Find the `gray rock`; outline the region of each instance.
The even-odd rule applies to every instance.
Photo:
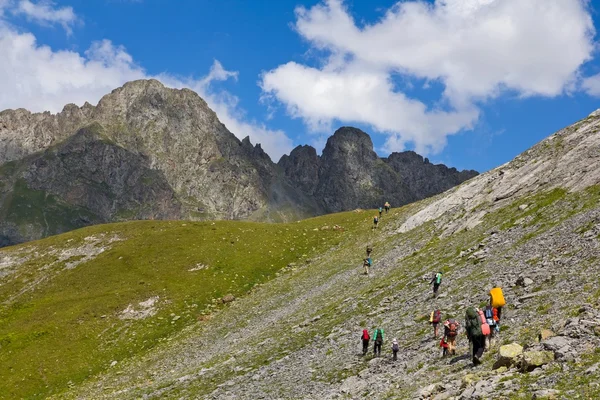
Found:
[[[367,382],[360,378],[356,376],[352,376],[344,380],[340,388],[341,392],[346,394],[353,395],[351,396],[357,395],[365,389],[367,388]]]

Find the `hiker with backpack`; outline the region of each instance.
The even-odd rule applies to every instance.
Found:
[[[441,321],[442,317],[441,314],[441,310],[437,309],[431,312],[429,322],[433,325],[434,331],[434,338],[438,338],[438,325]]]
[[[397,360],[397,354],[399,350],[399,347],[398,342],[396,338],[394,338],[392,342],[393,362]]]
[[[456,339],[458,334],[458,330],[460,325],[456,320],[452,319],[448,319],[443,323],[444,329],[444,334],[442,340],[446,345],[444,349],[444,355],[449,354],[454,355],[456,351]]]
[[[387,214],[390,208],[391,207],[389,202],[386,202],[384,206],[385,212]]]
[[[369,268],[371,267],[372,263],[372,261],[370,257],[369,258],[365,258],[363,261],[364,273],[365,275],[369,275]]]
[[[369,258],[373,250],[372,246],[371,245],[367,245],[366,250],[367,258]]]
[[[370,336],[367,329],[363,329],[363,332],[361,336],[362,346],[362,355],[364,356],[368,352],[368,348],[370,339]]]
[[[442,272],[437,272],[433,277],[429,284],[432,284],[433,282],[433,293],[434,297],[437,296],[437,293],[442,280]]]
[[[384,338],[384,330],[380,328],[379,329],[375,329],[373,338],[374,342],[374,356],[377,356],[376,357],[381,355],[381,349],[383,344]]]
[[[490,302],[483,310],[486,321],[490,328],[490,334],[486,336],[485,347],[485,351],[492,347],[495,343],[495,337],[499,331],[499,327],[498,323],[499,321],[497,308],[493,307]]]
[[[481,362],[481,358],[485,349],[485,336],[490,334],[489,327],[485,321],[485,318],[483,312],[470,306],[466,311],[465,320],[465,324],[466,334],[471,345],[472,351],[472,357],[473,365],[479,365]]]
[[[381,218],[383,210],[382,206],[381,208],[380,206],[378,210],[379,214],[379,218]]]
[[[504,297],[503,292],[499,284],[497,284],[490,290],[489,294],[490,300],[490,304],[492,307],[497,309],[498,325],[499,327],[499,322],[501,318],[502,311],[502,307],[506,306],[506,301]]]
[[[374,225],[373,228],[374,229],[376,229],[378,225],[379,219],[376,215],[373,220]]]

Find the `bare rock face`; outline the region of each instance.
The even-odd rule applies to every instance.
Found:
[[[369,135],[357,128],[345,127],[339,129],[328,140],[322,156],[317,156],[316,150],[309,146],[300,146],[293,150],[289,156],[283,156],[278,163],[285,175],[289,179],[306,194],[314,196],[325,212],[336,212],[356,208],[372,208],[382,206],[387,200],[394,206],[399,206],[440,193],[477,175],[476,171],[467,171],[459,172],[455,169],[440,165],[430,164],[428,160],[413,152],[394,153],[388,158],[379,158],[373,149],[373,144]]]
[[[321,158],[311,146],[299,146],[275,165],[259,144],[253,146],[248,138],[240,141],[218,120],[217,116],[194,91],[168,89],[156,80],[141,80],[128,83],[103,97],[95,107],[87,103],[81,108],[69,103],[59,114],[34,113],[21,109],[0,111],[1,215],[13,215],[0,223],[0,246],[46,236],[93,223],[130,219],[167,218],[202,219],[245,219],[283,221],[360,207],[376,207],[388,201],[397,206],[437,193],[462,181],[467,177],[437,166],[425,166],[438,174],[413,170],[413,164],[405,165],[399,160],[391,161],[379,158],[374,151],[370,137],[359,129],[345,127],[338,130],[329,140]],[[22,203],[42,194],[45,200],[34,207],[39,214],[14,213],[13,193],[20,194]],[[46,226],[42,221],[49,219],[55,222]],[[422,163],[414,168],[424,168]]]
[[[392,153],[389,157],[384,160],[392,169],[398,173],[409,190],[419,199],[429,197],[441,193],[470,179],[478,175],[478,172],[472,170],[458,171],[454,168],[449,168],[442,164],[436,165],[430,163],[428,159],[423,157],[412,151],[407,151],[400,153]]]
[[[321,162],[317,154],[316,149],[307,145],[297,147],[291,151],[289,156],[285,155],[279,160],[278,165],[282,169],[284,174],[300,189],[309,195],[313,195],[317,187],[319,180],[319,173]]]
[[[0,224],[0,232],[8,244],[25,240],[36,239],[95,223],[134,219],[176,219],[181,217],[181,206],[161,171],[150,169],[148,157],[133,153],[115,144],[105,137],[99,124],[93,124],[58,145],[20,160],[6,164],[0,172],[0,203],[2,207],[3,218]]]

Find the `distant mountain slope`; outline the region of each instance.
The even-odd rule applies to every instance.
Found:
[[[287,224],[266,224],[239,222],[134,222],[95,226],[0,251],[0,366],[0,397],[71,399],[253,399],[262,398],[353,399],[357,398],[436,399],[600,398],[600,282],[596,278],[600,271],[600,111],[552,135],[512,161],[434,197],[391,210],[375,231],[370,229],[373,210],[338,213]],[[445,316],[462,320],[467,307],[485,305],[489,288],[500,284],[507,300],[497,345],[484,355],[482,366],[471,368],[467,340],[461,330],[455,357],[443,358],[427,318],[438,307]],[[384,327],[386,336],[381,359],[360,355],[360,332]],[[510,365],[494,370],[501,344],[520,343],[527,353]],[[362,260],[367,243],[373,245],[371,276],[362,275]],[[444,272],[438,297],[433,299],[429,282],[434,271]],[[399,361],[391,361],[390,339],[400,339]]]
[[[0,111],[0,165],[23,160],[57,146],[62,146],[61,158],[71,164],[61,172],[48,170],[60,165],[49,163],[45,170],[47,177],[61,175],[60,179],[35,184],[54,195],[63,208],[77,208],[76,214],[90,214],[84,218],[77,218],[44,204],[40,205],[40,212],[56,222],[45,227],[31,218],[21,220],[18,226],[0,222],[4,243],[36,239],[98,221],[117,221],[125,219],[178,218],[194,220],[219,219],[242,219],[276,221],[287,221],[330,212],[381,205],[386,200],[397,206],[435,194],[477,174],[473,171],[459,173],[439,166],[445,175],[423,163],[408,164],[398,171],[394,170],[395,164],[378,158],[368,135],[355,128],[341,128],[330,140],[321,158],[308,148],[303,152],[298,149],[275,165],[259,144],[253,146],[247,138],[240,141],[218,120],[217,116],[197,94],[190,90],[168,89],[156,80],[141,80],[128,83],[103,97],[96,107],[87,103],[81,108],[70,103],[58,114],[42,113],[34,114],[22,109]],[[162,194],[143,193],[145,185],[132,174],[126,184],[137,188],[136,195],[131,195],[124,190],[113,191],[111,198],[103,198],[103,206],[74,198],[66,182],[77,183],[80,192],[93,193],[101,182],[83,179],[75,164],[80,161],[87,174],[99,170],[95,176],[110,179],[121,174],[121,165],[102,158],[66,154],[64,149],[72,149],[71,145],[61,145],[82,129],[93,125],[114,149],[134,155],[133,163],[143,162],[144,168],[153,170]],[[4,178],[8,183],[1,189],[6,202],[18,177],[10,175],[11,168],[4,168]],[[172,205],[166,207],[166,192],[172,193]],[[150,199],[160,199],[161,205],[150,206]],[[94,141],[86,136],[79,141]],[[91,142],[81,146],[93,147]]]

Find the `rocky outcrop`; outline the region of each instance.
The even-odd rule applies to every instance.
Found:
[[[95,223],[134,219],[176,219],[181,217],[181,206],[161,171],[150,168],[150,162],[144,155],[133,153],[117,145],[105,136],[100,125],[95,124],[80,130],[67,140],[42,152],[11,163],[0,172],[0,209],[3,216],[0,231],[8,244],[24,240],[36,239]]]
[[[442,164],[435,165],[430,163],[428,159],[423,157],[412,151],[407,151],[400,153],[393,153],[387,158],[383,159],[391,168],[399,174],[403,182],[414,195],[419,199],[430,197],[443,192],[468,180],[478,175],[477,171],[471,170],[458,171],[454,168],[449,168]]]
[[[368,134],[359,129],[350,127],[341,127],[329,138],[321,157],[317,156],[316,150],[309,146],[300,146],[293,150],[289,156],[283,156],[278,164],[282,169],[286,177],[305,193],[314,197],[326,212],[336,212],[356,208],[373,208],[381,206],[387,201],[394,206],[399,206],[440,193],[477,175],[475,171],[459,171],[442,165],[433,165],[427,160],[413,152],[392,153],[389,158],[379,158],[374,150],[372,141]]]

